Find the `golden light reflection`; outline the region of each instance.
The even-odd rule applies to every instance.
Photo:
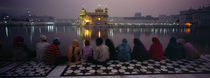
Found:
[[[91,36],[91,31],[86,29],[85,32],[85,36],[86,38],[90,38]]]
[[[85,21],[86,23],[91,21],[86,19]]]
[[[99,39],[101,36],[101,32],[99,30]]]
[[[191,27],[192,24],[190,22],[186,22],[185,25],[189,27]]]
[[[185,32],[186,34],[190,34],[191,29],[189,28],[185,28]]]

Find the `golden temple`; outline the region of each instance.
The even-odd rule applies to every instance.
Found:
[[[82,8],[81,10],[80,17],[80,24],[83,25],[106,25],[107,24],[107,20],[109,16],[108,15],[108,9],[107,8],[103,9],[99,7],[100,8],[95,9],[95,12],[86,12],[86,9]]]

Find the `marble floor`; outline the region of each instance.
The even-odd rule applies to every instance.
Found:
[[[61,65],[57,66],[51,71],[50,72],[46,77],[49,78],[61,78],[59,77],[64,78],[210,78],[210,73],[206,74],[154,74],[138,75],[122,75],[106,76],[60,76],[64,70],[67,66],[68,65]],[[17,65],[21,63],[14,63],[16,64],[7,65],[9,66],[0,69],[1,70],[0,73],[4,72],[11,69]],[[209,61],[210,59],[210,55],[202,55],[202,57],[200,58],[207,60],[208,60],[209,63],[210,61]],[[38,77],[34,77],[32,78],[36,78]],[[44,76],[43,78],[45,78]]]
[[[61,66],[57,66],[47,77],[48,78],[59,78],[57,77],[62,78],[210,78],[210,74],[166,74],[150,75],[124,75],[108,76],[76,76],[66,77],[62,77],[58,76],[62,73],[63,69],[67,66],[65,65],[59,65]]]
[[[180,75],[178,74],[174,74],[172,75],[136,75],[122,76],[90,76],[80,77],[82,76],[78,77],[62,77],[65,78],[209,78],[210,76],[210,74],[195,74],[197,75],[185,74]],[[49,77],[52,78],[58,78],[56,77]]]

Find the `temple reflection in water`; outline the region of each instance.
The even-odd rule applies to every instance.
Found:
[[[81,40],[82,38],[83,44],[85,40],[92,40],[90,41],[94,40],[93,41],[97,38],[104,38],[104,39],[108,38],[108,30],[105,28],[97,28],[93,27],[95,28],[91,27],[80,27],[79,29],[80,33],[80,35],[79,33]]]

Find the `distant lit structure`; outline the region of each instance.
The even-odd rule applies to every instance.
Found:
[[[103,9],[99,7],[99,8],[96,9],[95,12],[86,12],[86,9],[82,8],[80,15],[80,24],[83,25],[106,25],[107,24],[107,20],[109,16],[108,15],[108,9],[107,8]]]
[[[186,26],[189,27],[192,25],[190,22],[185,23]]]
[[[209,21],[210,19],[210,6],[206,7],[204,7],[197,9],[191,9],[185,10],[180,12],[180,16],[179,20],[180,24],[188,26],[192,26],[193,24],[193,28],[196,27],[209,27],[210,23]]]
[[[142,17],[142,16],[141,12],[137,12],[137,14],[136,12],[134,17]]]
[[[30,22],[32,22],[34,20],[31,18],[32,16],[31,12],[29,8],[27,8],[26,11],[26,17],[25,15],[26,18],[24,19]]]
[[[159,15],[159,17],[157,18],[159,18],[158,22],[165,23],[179,23],[179,15],[167,15],[169,16],[165,15]]]
[[[127,21],[128,20],[142,22],[155,22],[159,19],[156,17],[152,17],[151,15],[143,16],[142,16],[141,12],[136,12],[138,13],[135,13],[134,17],[123,17],[123,19]]]
[[[142,16],[141,12],[137,12],[133,17],[109,17],[109,24],[112,25],[128,26],[177,26],[180,24],[176,21],[178,21],[178,16],[172,15],[174,16],[165,16],[167,15],[160,17],[154,17],[150,15]]]
[[[26,13],[28,17],[31,17],[31,13],[28,7],[26,10],[28,12]]]
[[[50,16],[41,16],[33,15],[29,8],[26,8],[26,14],[25,15],[20,18],[22,18],[26,21],[31,22],[54,22],[55,20],[55,18]]]

